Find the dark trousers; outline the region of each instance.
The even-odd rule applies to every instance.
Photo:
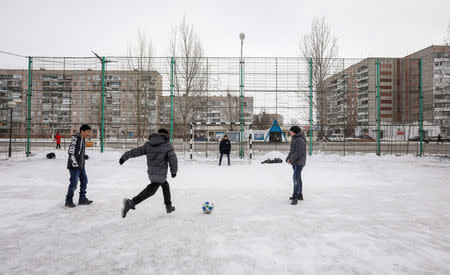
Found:
[[[219,165],[221,165],[223,156],[225,154],[221,153],[220,156],[219,161]],[[228,161],[228,165],[230,165],[230,157],[229,153],[227,154],[226,154]]]
[[[164,183],[151,182],[151,183],[147,185],[147,187],[143,190],[136,196],[132,199],[135,205],[136,205],[150,197],[154,195],[160,186],[162,187],[164,202],[165,205],[170,206],[171,204],[171,197],[169,184],[166,180]]]
[[[57,143],[56,148],[56,149],[60,149],[61,147],[60,143]]]
[[[69,169],[70,175],[70,183],[68,189],[67,195],[66,196],[66,200],[72,200],[74,193],[77,188],[78,181],[80,181],[80,198],[82,198],[86,197],[86,192],[88,180],[85,168],[84,167],[81,169]]]
[[[298,198],[302,193],[302,186],[301,171],[302,173],[303,166],[293,165],[293,181],[294,185],[293,196]]]

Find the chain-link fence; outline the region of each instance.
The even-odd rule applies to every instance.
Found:
[[[10,147],[13,156],[26,155],[55,150],[55,136],[61,136],[61,149],[66,149],[71,135],[77,132],[81,124],[89,124],[93,130],[93,137],[87,144],[94,150],[124,150],[142,144],[150,133],[162,127],[169,129],[172,142],[178,151],[189,151],[191,142],[198,154],[213,155],[218,149],[218,144],[225,133],[230,138],[237,156],[249,156],[251,141],[254,154],[277,150],[289,151],[290,126],[299,125],[305,134],[309,153],[330,152],[342,154],[363,153],[392,154],[416,154],[449,155],[450,119],[450,91],[446,67],[450,73],[450,56],[444,56],[442,61],[425,62],[421,59],[400,58],[330,59],[255,57],[236,58],[214,57],[192,58],[182,57],[140,57],[113,56],[109,57],[30,57],[23,60],[24,68],[0,68],[0,155],[7,158]],[[442,68],[443,78],[436,78],[436,68]]]

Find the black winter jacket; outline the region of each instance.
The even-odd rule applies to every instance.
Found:
[[[168,166],[169,163],[171,174],[176,174],[178,169],[177,158],[172,145],[169,141],[169,137],[167,134],[159,133],[155,133],[150,135],[149,140],[142,146],[131,150],[123,154],[122,159],[126,160],[130,158],[133,158],[145,155],[147,156],[147,170],[148,176],[151,182],[155,182],[162,183],[166,181],[167,178]]]
[[[70,169],[80,169],[84,168],[85,162],[85,139],[81,138],[80,134],[78,132],[77,134],[72,136],[71,141],[68,152],[68,157],[67,168]]]
[[[222,154],[230,154],[231,150],[231,143],[229,139],[225,140],[224,138],[220,143],[219,150],[221,155]]]
[[[300,133],[293,136],[291,142],[290,151],[286,159],[286,161],[290,161],[292,165],[301,166],[305,166],[306,162],[306,140],[303,134],[301,133]]]

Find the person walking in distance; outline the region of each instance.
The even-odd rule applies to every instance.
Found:
[[[224,136],[221,142],[220,141],[219,152],[220,150],[219,166],[221,166],[222,160],[224,153],[227,157],[228,161],[228,166],[230,166],[230,157],[231,147],[231,143],[226,134]]]
[[[87,157],[85,154],[85,139],[91,137],[91,127],[87,125],[82,125],[80,128],[80,132],[72,136],[71,141],[68,152],[68,156],[67,167],[70,173],[70,182],[67,193],[65,206],[71,208],[75,207],[75,204],[73,202],[73,197],[79,181],[80,181],[80,191],[78,205],[88,205],[94,202],[86,197],[86,193],[88,180],[85,167],[85,161]]]
[[[306,140],[304,136],[301,132],[300,127],[296,126],[290,127],[290,131],[292,138],[290,147],[290,151],[286,159],[287,163],[292,165],[293,169],[293,181],[294,185],[292,197],[290,197],[292,206],[298,204],[298,200],[303,200],[303,196],[302,189],[303,188],[301,174],[302,170],[306,163]]]
[[[54,140],[56,143],[56,149],[61,149],[61,144],[60,146],[61,141],[61,137],[59,133],[57,131],[56,134],[54,138]]]
[[[120,165],[130,158],[133,158],[146,155],[147,159],[147,171],[149,179],[151,183],[137,195],[132,199],[124,198],[121,214],[124,219],[130,209],[135,210],[135,206],[150,197],[154,195],[159,187],[162,186],[163,196],[167,214],[175,211],[175,207],[172,206],[170,188],[167,178],[168,166],[170,166],[171,177],[175,179],[178,168],[177,158],[172,145],[170,142],[169,133],[166,129],[159,129],[158,132],[150,135],[148,141],[142,146],[131,150],[123,154],[119,161]]]
[[[437,139],[437,144],[439,144],[439,143],[443,144],[443,140],[441,135],[439,133]]]

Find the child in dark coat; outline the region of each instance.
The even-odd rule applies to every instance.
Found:
[[[219,166],[221,165],[223,156],[224,154],[227,156],[228,162],[229,167],[230,165],[230,157],[231,147],[231,143],[227,136],[228,135],[224,135],[219,147],[220,155],[219,162]]]
[[[142,146],[131,150],[123,154],[119,161],[121,165],[128,159],[146,155],[147,159],[147,171],[149,179],[152,182],[136,196],[132,199],[123,199],[122,217],[125,218],[129,210],[131,209],[135,210],[135,206],[156,193],[157,189],[161,186],[163,191],[164,201],[167,213],[175,212],[175,208],[172,204],[169,184],[166,179],[167,179],[168,166],[169,165],[172,178],[175,178],[178,170],[177,159],[174,149],[170,141],[169,134],[166,129],[159,129],[157,133],[151,134],[147,142]]]

